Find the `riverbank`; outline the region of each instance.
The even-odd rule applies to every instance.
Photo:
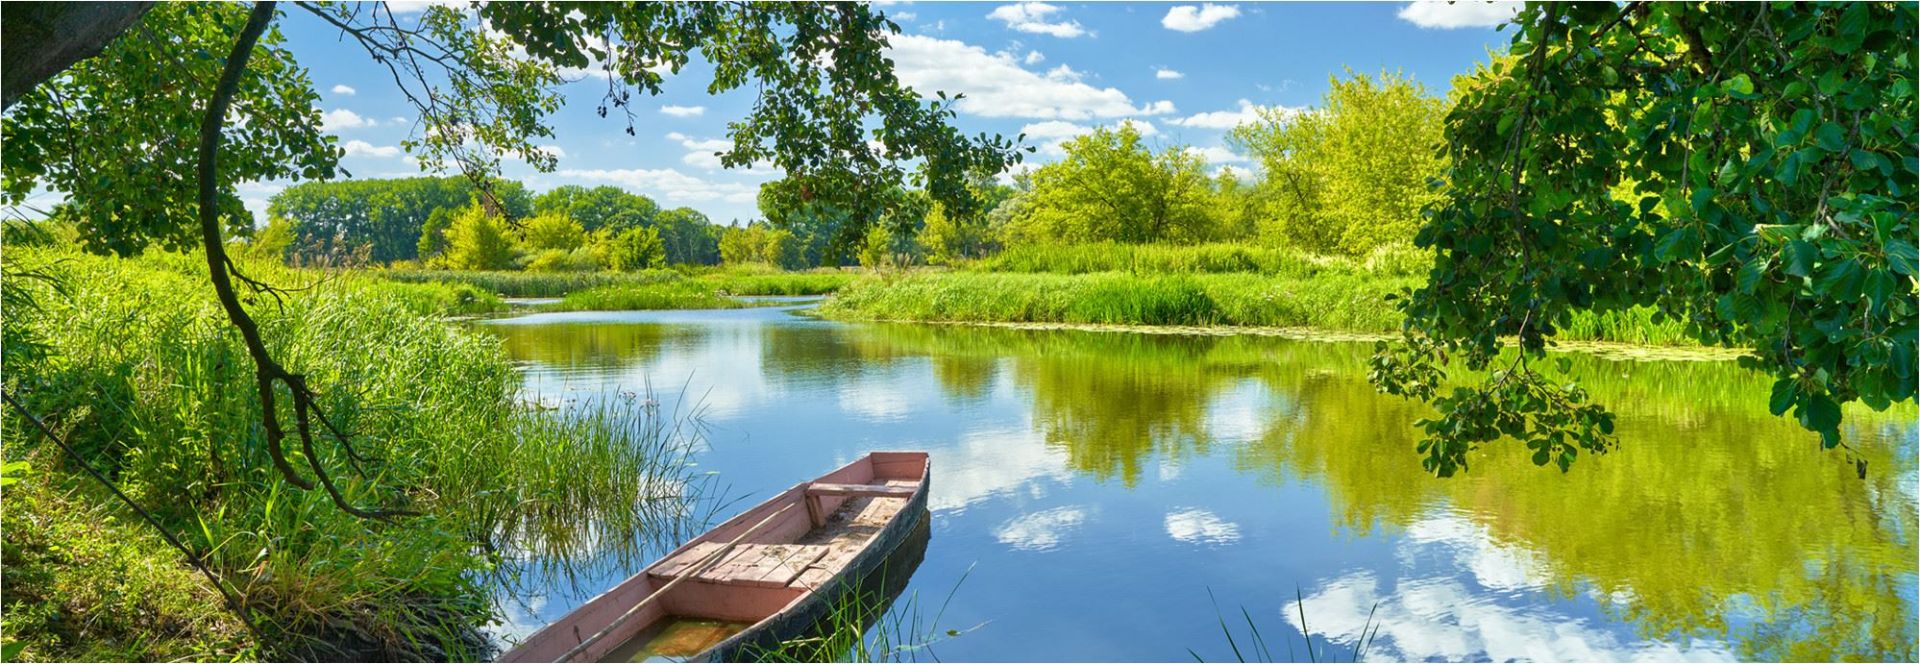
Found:
[[[679,538],[687,504],[669,499],[634,503],[650,487],[686,487],[689,498],[699,492],[684,463],[698,432],[633,399],[580,402],[551,413],[524,406],[519,379],[497,339],[443,319],[504,308],[499,297],[469,285],[397,283],[359,273],[294,270],[267,263],[242,263],[248,276],[294,291],[252,297],[249,308],[274,356],[314,387],[318,414],[345,433],[357,455],[331,435],[317,434],[309,447],[289,431],[288,471],[312,481],[325,468],[346,502],[362,507],[401,508],[418,514],[385,520],[354,517],[333,504],[326,491],[298,489],[267,454],[251,361],[215,301],[198,254],[153,254],[135,259],[103,258],[60,249],[7,247],[6,389],[73,445],[78,462],[9,413],[4,431],[6,472],[4,637],[7,659],[24,661],[221,659],[468,660],[490,656],[485,627],[499,619],[498,589],[529,565],[565,566]],[[81,462],[101,472],[218,575],[251,617],[257,633],[225,606],[214,586],[81,467]],[[587,539],[592,532],[634,533],[634,537]]]

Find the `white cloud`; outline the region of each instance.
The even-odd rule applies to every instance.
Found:
[[[1461,0],[1457,1],[1423,1],[1409,3],[1398,12],[1398,17],[1423,28],[1442,29],[1492,27],[1510,21],[1524,3],[1516,1],[1487,1]]]
[[[1223,21],[1239,16],[1240,10],[1236,5],[1218,5],[1207,3],[1202,6],[1183,5],[1172,7],[1162,19],[1162,26],[1168,29],[1184,32],[1195,32],[1208,29]]]
[[[994,534],[997,540],[1016,549],[1046,551],[1055,548],[1086,520],[1087,511],[1082,507],[1070,506],[1051,509],[1014,518],[995,529]]]
[[[347,157],[360,156],[380,158],[393,158],[401,155],[402,151],[398,146],[377,146],[361,140],[350,140],[342,146]]]
[[[1028,124],[1021,128],[1021,133],[1032,139],[1066,138],[1086,133],[1092,130],[1091,127],[1058,120],[1051,120],[1042,122]]]
[[[1045,56],[1036,50],[1030,50],[1024,57],[1022,61],[1026,65],[1035,65],[1045,60]]]
[[[703,115],[706,110],[704,106],[691,106],[663,105],[660,110],[661,113],[676,117],[697,117]]]
[[[1138,109],[1127,94],[1115,88],[1099,88],[1067,75],[1073,70],[1055,70],[1045,75],[1024,68],[1020,59],[1010,53],[989,53],[980,47],[957,41],[919,35],[902,35],[892,39],[887,55],[896,63],[896,73],[903,83],[930,97],[935,91],[966,94],[957,107],[961,112],[980,116],[1075,120],[1158,114],[1172,111],[1172,102],[1163,100]]]
[[[909,22],[913,21],[917,18],[917,14],[910,12],[900,12],[890,15],[887,17],[894,20],[897,22]]]
[[[1198,509],[1188,509],[1167,514],[1165,520],[1165,527],[1169,536],[1176,540],[1192,544],[1230,544],[1240,539],[1239,527],[1234,523],[1225,521],[1209,511]]]
[[[1065,155],[1064,143],[1071,138],[1093,131],[1095,127],[1057,120],[1026,124],[1020,131],[1029,139],[1037,142],[1040,153],[1056,157]],[[1124,125],[1131,125],[1141,137],[1152,137],[1160,133],[1157,127],[1150,122],[1130,118],[1104,126],[1109,129],[1117,129]]]
[[[361,116],[348,109],[336,109],[323,113],[321,131],[334,132],[344,129],[363,128],[377,126],[377,120]]]
[[[404,116],[394,116],[389,119],[389,123],[395,125],[404,124],[410,121],[410,119]]]
[[[1245,98],[1237,101],[1238,109],[1231,111],[1219,111],[1199,113],[1180,119],[1168,120],[1173,124],[1190,127],[1213,129],[1229,129],[1242,124],[1259,120],[1261,111],[1276,109],[1286,114],[1298,113],[1299,109],[1277,106],[1258,106]]]
[[[1197,155],[1210,164],[1216,164],[1240,162],[1247,162],[1248,158],[1233,152],[1228,148],[1217,146],[1200,147],[1188,146],[1185,151],[1191,154]]]
[[[357,94],[357,90],[350,86],[342,84],[336,84],[331,89],[331,93],[339,95],[352,96]]]
[[[748,204],[755,202],[758,186],[731,182],[717,182],[690,175],[671,168],[658,169],[561,169],[555,175],[569,178],[616,183],[644,193],[656,194],[666,200],[674,202],[704,202],[719,201]]]
[[[557,159],[567,157],[566,151],[557,145],[544,145],[542,146],[536,146],[534,149],[549,155]]]
[[[1162,80],[1171,80],[1184,78],[1184,73],[1175,70],[1164,68],[1158,68],[1155,73],[1156,78]]]
[[[1064,38],[1072,38],[1090,34],[1076,21],[1049,22],[1048,17],[1061,11],[1059,7],[1041,2],[1021,2],[998,7],[986,17],[1007,23],[1010,28],[1022,32],[1049,35]]]

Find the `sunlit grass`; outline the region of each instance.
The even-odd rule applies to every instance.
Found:
[[[407,507],[423,514],[387,522],[358,519],[339,510],[319,491],[303,491],[282,480],[265,455],[251,361],[214,301],[199,256],[162,255],[126,260],[11,248],[5,260],[31,262],[54,281],[27,285],[36,308],[10,308],[8,326],[23,326],[47,346],[46,361],[7,365],[7,388],[67,435],[76,448],[225,576],[268,629],[258,655],[270,659],[474,659],[489,656],[479,630],[496,616],[488,586],[536,568],[550,576],[577,563],[638,555],[654,543],[681,541],[697,518],[688,500],[699,493],[685,456],[701,435],[683,414],[661,413],[640,397],[546,408],[528,405],[497,338],[442,321],[443,316],[497,300],[473,295],[469,287],[391,283],[360,276],[245,264],[252,277],[299,289],[277,298],[255,294],[250,306],[275,357],[315,386],[323,413],[344,430],[363,459],[356,463],[331,437],[319,437],[314,452],[354,504]],[[180,620],[178,628],[146,631],[156,642],[124,645],[125,659],[152,659],[177,650],[163,640],[218,641],[188,615],[143,616],[100,605],[93,621]],[[72,491],[84,485],[38,438],[10,425],[5,431],[7,460],[29,459],[51,491]],[[72,638],[12,621],[34,607],[9,604],[8,639],[27,642],[24,658],[85,659]],[[64,565],[17,568],[9,558],[8,584],[40,575],[55,589],[88,569]],[[144,563],[158,574],[191,575],[170,548],[147,548]],[[124,516],[106,526],[136,536],[141,526]],[[297,444],[287,455],[304,472],[308,459]],[[9,551],[28,530],[7,528]]]

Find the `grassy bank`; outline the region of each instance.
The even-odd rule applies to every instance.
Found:
[[[559,302],[542,305],[540,309],[558,311],[688,309],[713,309],[751,306],[735,296],[791,296],[822,295],[838,290],[853,280],[855,275],[837,270],[796,272],[734,267],[686,270],[651,270],[632,272],[552,273],[496,271],[492,272],[433,270],[380,270],[370,273],[389,283],[426,289],[438,288],[487,293],[507,297],[558,297]]]
[[[925,271],[864,277],[839,290],[819,308],[823,316],[846,320],[1104,325],[1299,328],[1346,333],[1385,334],[1399,331],[1401,318],[1386,296],[1424,283],[1427,258],[1409,249],[1387,249],[1362,257],[1322,256],[1275,248],[1228,244],[1186,246],[1096,244],[1016,248],[950,272]],[[1569,341],[1603,341],[1650,345],[1692,345],[1682,325],[1672,320],[1656,322],[1650,309],[1621,312],[1578,313],[1557,338]]]
[[[213,300],[199,256],[168,255],[122,260],[9,246],[6,386],[74,445],[88,465],[101,470],[227,580],[263,629],[260,640],[247,636],[208,584],[47,441],[6,417],[4,458],[33,470],[7,490],[3,635],[10,653],[23,660],[310,659],[474,659],[489,656],[479,629],[498,616],[489,588],[533,564],[550,565],[635,553],[655,539],[677,540],[689,510],[681,495],[659,490],[686,486],[687,430],[636,401],[571,405],[557,412],[525,408],[517,379],[496,339],[440,321],[451,314],[498,306],[498,297],[458,285],[399,284],[352,274],[325,275],[262,264],[244,266],[251,276],[279,285],[311,285],[283,301],[257,295],[250,306],[275,357],[308,378],[327,417],[346,431],[365,460],[357,473],[339,443],[319,437],[310,460],[296,445],[288,457],[309,478],[309,460],[328,468],[348,500],[362,506],[401,506],[421,513],[389,522],[356,518],[334,507],[322,491],[302,491],[280,477],[265,452],[251,362]],[[620,538],[587,538],[587,532],[622,533]]]

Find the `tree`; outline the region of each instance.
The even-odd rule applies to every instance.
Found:
[[[571,251],[586,245],[587,233],[581,224],[562,212],[548,211],[536,215],[523,223],[522,236],[524,245],[533,251],[546,250]]]
[[[1014,195],[1015,189],[997,182],[992,174],[972,174],[968,185],[982,205],[972,214],[964,216],[949,213],[945,207],[937,202],[929,202],[917,241],[924,250],[928,262],[936,264],[950,264],[962,260],[982,257],[997,249],[994,233],[989,224],[989,215],[1000,208],[1002,203]]]
[[[943,202],[970,208],[957,175],[975,167],[997,171],[1020,158],[1009,141],[996,137],[965,138],[946,124],[956,102],[943,95],[929,104],[898,82],[883,48],[898,27],[863,4],[475,3],[469,13],[443,6],[428,7],[418,20],[402,22],[382,5],[294,3],[367,51],[415,106],[426,131],[401,143],[431,171],[453,163],[477,182],[498,171],[500,154],[512,154],[545,171],[555,159],[533,141],[552,135],[543,118],[559,106],[558,69],[598,64],[608,76],[607,107],[626,108],[634,89],[657,94],[663,66],[678,71],[696,47],[717,72],[712,93],[760,81],[760,95],[748,117],[729,126],[736,146],[721,159],[729,167],[764,161],[818,180],[827,196],[854,199],[872,187],[896,186],[904,175],[899,162],[917,159],[935,168],[927,186]],[[247,226],[232,187],[241,179],[298,175],[311,179],[329,177],[340,151],[318,135],[317,95],[290,60],[272,49],[277,2],[256,2],[237,31],[220,19],[183,25],[180,35],[234,35],[231,49],[212,41],[197,52],[228,55],[193,59],[219,76],[213,87],[175,85],[193,76],[155,77],[157,57],[180,53],[179,43],[150,44],[131,67],[66,78],[81,87],[115,81],[160,95],[167,109],[194,109],[90,141],[103,150],[168,152],[191,127],[198,126],[194,206],[212,284],[231,323],[240,332],[257,372],[267,452],[283,479],[301,489],[324,487],[336,506],[355,515],[384,518],[399,511],[362,509],[347,504],[317,456],[305,454],[318,483],[302,476],[285,454],[276,384],[290,392],[298,442],[310,451],[315,445],[309,418],[320,417],[323,431],[357,460],[347,436],[326,422],[304,377],[275,362],[233,285],[236,278],[256,292],[274,292],[273,286],[242,275],[225,254],[222,225]],[[71,195],[98,195],[87,243],[95,250],[131,253],[154,241],[181,247],[193,233],[165,208],[185,209],[185,200],[154,195],[153,180],[184,182],[160,168],[92,177],[94,191],[63,187]],[[10,106],[7,125],[8,159],[8,193],[25,192],[62,156],[73,164],[118,168],[122,161],[71,159],[77,139],[18,130],[15,119],[48,118],[64,92],[43,84],[32,93],[49,102]],[[150,113],[150,106],[103,97],[84,107],[124,117]],[[229,108],[248,118],[222,168]],[[55,48],[61,38],[42,34],[9,49]],[[128,201],[145,197],[160,215],[145,216]],[[257,63],[252,57],[263,36],[269,49]],[[481,188],[482,203],[495,210],[490,190]],[[81,173],[67,183],[81,183],[96,173]],[[226,5],[187,5],[222,12]],[[249,63],[270,76],[249,74]],[[87,31],[105,41],[112,33]],[[205,105],[190,95],[205,91]]]
[[[490,199],[508,219],[519,219],[531,214],[531,199],[520,182],[494,178],[486,181],[487,196],[483,197],[470,178],[454,176],[356,180],[332,182],[306,182],[287,187],[270,198],[269,216],[291,220],[299,231],[292,253],[311,263],[329,258],[364,254],[368,260],[379,263],[432,257],[443,245],[437,233],[446,229],[447,216],[472,203]]]
[[[1915,89],[1916,6],[1911,4],[1530,3],[1519,15],[1510,55],[1461,82],[1445,131],[1449,189],[1415,239],[1436,253],[1428,283],[1402,301],[1407,331],[1401,343],[1380,345],[1370,375],[1382,390],[1431,402],[1440,414],[1422,422],[1424,467],[1443,476],[1465,467],[1474,448],[1508,435],[1525,443],[1535,464],[1567,468],[1580,454],[1614,446],[1612,413],[1533,366],[1572,313],[1646,307],[1679,322],[1701,343],[1751,349],[1741,364],[1775,377],[1769,405],[1775,415],[1790,412],[1828,448],[1843,447],[1841,404],[1857,400],[1877,410],[1915,396],[1915,177],[1919,171]],[[1486,377],[1443,392],[1450,359]],[[1520,353],[1497,359],[1504,337],[1518,338]],[[1848,452],[1863,475],[1866,461]]]
[[[540,195],[534,202],[535,212],[559,212],[575,220],[587,231],[595,231],[604,228],[618,232],[633,227],[653,224],[659,211],[658,205],[647,197],[631,193],[617,187],[603,186],[588,188],[577,185],[563,185]]]
[[[223,62],[216,58],[190,57],[193,52],[224,53],[232,47],[232,28],[248,14],[243,6],[219,3],[161,3],[138,20],[136,34],[115,42],[11,103],[0,129],[6,148],[0,155],[8,205],[20,205],[38,185],[66,193],[66,217],[77,225],[84,247],[95,252],[132,255],[155,243],[170,249],[185,249],[201,240],[195,218],[197,145],[186,137],[198,126]],[[218,219],[228,232],[249,232],[255,221],[235,191],[238,183],[251,180],[332,177],[340,150],[322,130],[317,96],[304,70],[297,66],[276,29],[262,33],[251,67],[240,76],[232,104],[235,114],[251,119],[247,129],[233,134],[251,146],[222,160],[214,174]],[[29,43],[8,41],[7,55],[34,50]]]
[[[1345,81],[1334,77],[1319,107],[1305,111],[1271,108],[1261,110],[1259,120],[1233,129],[1230,139],[1261,160],[1270,197],[1268,238],[1317,251],[1363,254],[1385,244],[1410,242],[1422,221],[1421,210],[1440,196],[1429,184],[1445,167],[1437,156],[1446,102],[1429,94],[1418,82],[1397,73],[1383,73],[1377,80],[1365,74],[1351,74]]]
[[[664,244],[657,229],[649,227],[634,227],[621,231],[610,238],[607,254],[608,266],[615,270],[626,271],[664,267],[667,263],[667,256]]]
[[[740,227],[727,227],[723,229],[719,241],[719,251],[724,263],[731,265],[761,264],[780,268],[791,269],[804,266],[803,251],[797,238],[788,230],[773,227],[763,222]]]
[[[1032,190],[1021,217],[1014,220],[1012,232],[1023,240],[1047,242],[1092,242],[1107,241],[1137,243],[1161,241],[1196,242],[1212,238],[1215,231],[1208,209],[1208,185],[1199,156],[1180,147],[1168,147],[1156,155],[1142,144],[1139,132],[1129,122],[1118,129],[1100,128],[1065,142],[1066,158],[1032,172]]]
[[[481,205],[471,205],[453,217],[452,224],[446,232],[448,247],[445,256],[447,267],[459,270],[496,270],[512,267],[515,254],[512,239],[499,219],[487,213]]]
[[[718,244],[721,231],[705,215],[693,209],[683,207],[660,212],[654,218],[654,226],[658,231],[665,246],[667,261],[672,264],[712,265],[721,262]]]

